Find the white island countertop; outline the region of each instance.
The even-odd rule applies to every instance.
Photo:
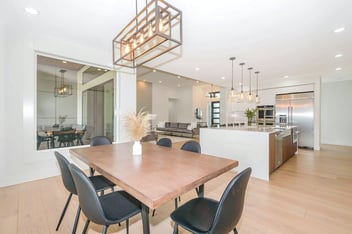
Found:
[[[209,129],[227,130],[246,131],[255,132],[270,133],[274,133],[280,131],[289,130],[293,127],[291,126],[286,127],[274,126],[237,126],[233,127],[213,127]]]

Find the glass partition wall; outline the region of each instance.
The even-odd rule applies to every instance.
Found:
[[[114,79],[117,73],[101,68],[68,61],[61,59],[38,55],[37,62],[37,150],[43,150],[89,144],[91,137],[98,135],[104,135],[108,137],[113,141],[114,137]]]

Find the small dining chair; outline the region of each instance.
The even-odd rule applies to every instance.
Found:
[[[68,206],[72,197],[72,195],[77,195],[77,192],[76,187],[69,169],[69,162],[63,155],[56,151],[54,153],[59,165],[62,180],[65,187],[70,193],[65,205],[58,222],[56,229],[56,231],[58,231],[61,223],[66,212]],[[89,178],[94,188],[95,192],[99,192],[103,193],[103,191],[110,188],[113,191],[115,185],[104,177],[100,175],[90,177]],[[78,207],[74,224],[72,231],[72,234],[76,232],[78,222],[80,214],[80,206],[78,206]]]
[[[112,143],[108,137],[104,136],[96,136],[92,138],[91,138],[90,142],[90,146],[96,146],[112,144]],[[91,176],[94,175],[95,171],[94,169],[90,167],[90,174]]]
[[[172,146],[172,142],[170,138],[164,137],[166,138],[160,138],[157,142],[156,144],[160,146],[168,147],[171,148]],[[175,205],[177,208],[177,198],[175,198]],[[155,208],[152,213],[152,216],[156,215],[155,214]]]
[[[196,141],[191,140],[186,142],[181,146],[181,150],[183,150],[197,153],[201,153],[201,149],[200,144]]]
[[[192,140],[186,142],[181,146],[181,150],[183,150],[196,153],[201,153],[201,147],[199,143],[199,142]],[[178,203],[176,198],[175,203],[175,208],[179,207],[178,206]],[[195,188],[197,194],[199,194],[199,189],[197,188]],[[181,200],[180,196],[179,198],[179,202]]]
[[[170,217],[175,222],[174,227],[174,234],[178,234],[178,226],[180,226],[192,233],[201,234],[199,233],[205,234],[228,233],[232,231],[236,234],[238,233],[236,227],[241,217],[244,206],[245,195],[248,182],[252,169],[249,167],[238,174],[233,178],[227,186],[219,201],[213,199],[201,197],[196,198],[189,201],[178,208],[171,213]]]
[[[126,221],[126,232],[129,233],[129,218],[136,215],[141,212],[141,203],[124,191],[117,191],[98,197],[96,193],[93,185],[89,179],[84,173],[83,171],[73,164],[70,164],[69,168],[76,186],[78,196],[79,204],[87,219],[82,233],[86,233],[89,225],[90,221],[104,226],[102,232],[103,234],[107,233],[107,230],[110,225]]]
[[[170,147],[171,148],[172,146],[172,142],[170,138],[164,137],[166,138],[160,138],[157,142],[156,144],[160,146]]]

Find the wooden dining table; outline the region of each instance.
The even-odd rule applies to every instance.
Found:
[[[204,184],[208,181],[238,166],[238,161],[209,155],[190,152],[174,148],[163,147],[149,142],[142,142],[142,155],[132,155],[132,148],[133,142],[127,142],[107,145],[70,149],[71,156],[79,159],[113,182],[118,186],[123,189],[142,203],[142,212],[143,234],[150,234],[149,213],[149,209],[155,209],[164,204],[195,188],[199,189],[198,196],[204,196]]]

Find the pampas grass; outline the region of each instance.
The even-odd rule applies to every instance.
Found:
[[[141,109],[137,114],[133,112],[134,113],[129,113],[125,116],[126,126],[129,136],[135,141],[140,141],[142,137],[146,135],[148,130],[149,130],[150,125],[149,120],[149,116],[147,112],[143,112]]]

